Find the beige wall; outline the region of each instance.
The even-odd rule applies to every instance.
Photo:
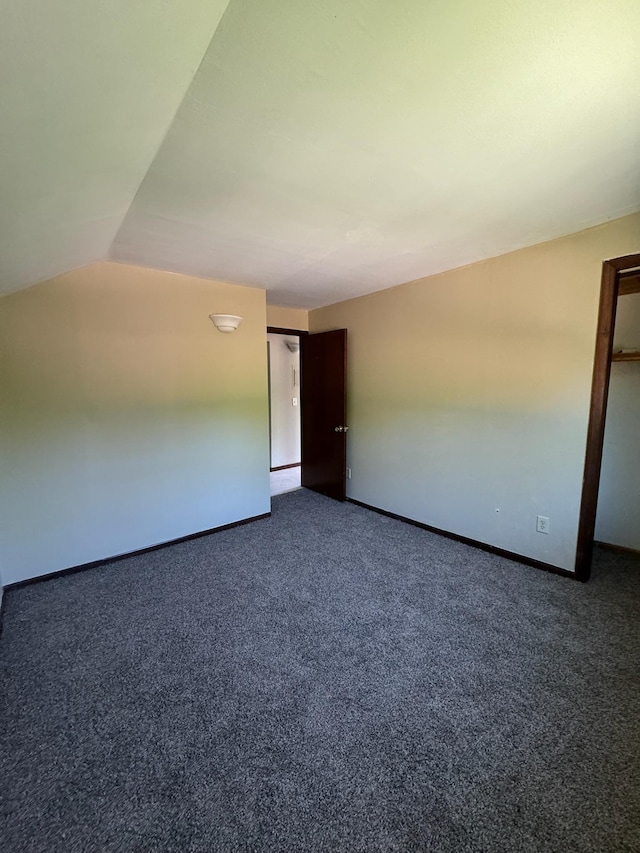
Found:
[[[284,328],[304,331],[308,331],[309,327],[309,312],[304,309],[267,305],[267,325],[273,327]]]
[[[349,335],[348,402],[348,465],[353,469],[348,496],[404,516],[570,570],[574,564],[602,260],[640,250],[640,215],[636,214],[580,233],[384,291],[310,312],[310,331],[347,327]],[[539,534],[535,530],[537,514],[550,517],[550,534]]]
[[[269,469],[265,294],[262,290],[103,262],[0,299],[0,381],[3,397],[0,415],[1,470],[0,515],[3,524],[0,563],[5,584],[118,554],[269,511]],[[219,333],[207,316],[213,312],[241,314],[243,322],[234,334]]]
[[[607,410],[600,485],[599,490],[596,529],[596,540],[640,551],[640,362],[612,362]],[[614,348],[632,348],[640,350],[640,293],[621,296],[618,300],[614,340]]]

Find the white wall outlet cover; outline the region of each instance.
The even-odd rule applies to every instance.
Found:
[[[545,534],[549,534],[549,518],[544,516],[538,515],[537,517],[536,528],[537,532]]]

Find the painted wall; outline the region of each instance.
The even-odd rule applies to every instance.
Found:
[[[273,327],[292,329],[304,331],[308,331],[309,327],[309,312],[304,309],[267,305],[267,325]]]
[[[418,281],[310,312],[311,332],[346,326],[349,332],[348,403],[348,465],[353,469],[347,495],[369,504],[566,569],[574,569],[602,260],[640,250],[640,215],[632,215],[592,229]],[[537,514],[550,517],[549,535],[536,533]]]
[[[270,348],[269,366],[270,370],[270,414],[271,436],[271,467],[278,467],[291,464],[299,463],[301,459],[300,431],[300,354],[291,352],[286,345],[287,340],[298,342],[296,338],[289,338],[275,333],[267,335]]]
[[[0,413],[1,468],[0,515],[2,522],[1,567],[5,584],[136,549],[267,512],[270,508],[265,294],[262,290],[103,262],[0,299],[0,384],[4,396]],[[241,314],[244,320],[235,334],[220,334],[207,316],[213,312]]]
[[[613,362],[611,369],[609,396],[606,415],[605,434],[596,524],[596,540],[640,550],[640,362]],[[614,341],[614,348],[640,348],[640,294],[627,294],[618,299]]]

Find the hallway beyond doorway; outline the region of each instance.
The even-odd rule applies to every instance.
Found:
[[[301,488],[301,470],[300,466],[293,467],[270,472],[270,492],[271,496],[278,495]]]

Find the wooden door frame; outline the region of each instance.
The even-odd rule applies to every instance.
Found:
[[[282,470],[287,468],[298,467],[298,463],[291,465],[279,466],[275,468],[271,468],[271,444],[272,440],[271,431],[271,393],[270,370],[270,366],[268,363],[268,376],[269,418],[269,439],[270,461],[270,465],[269,469],[270,473],[277,470]],[[267,334],[275,334],[291,336],[300,338],[309,334],[309,332],[304,330],[300,330],[277,327],[267,326]],[[300,384],[301,382],[301,366],[300,364]],[[302,463],[302,455],[301,457],[300,468]]]
[[[309,334],[309,331],[277,327],[267,326],[267,334],[278,334],[301,337]]]
[[[608,260],[603,263],[590,406],[576,555],[575,574],[577,579],[584,582],[590,578],[603,447],[607,402],[609,386],[616,311],[620,273],[640,267],[640,254],[632,254]]]

